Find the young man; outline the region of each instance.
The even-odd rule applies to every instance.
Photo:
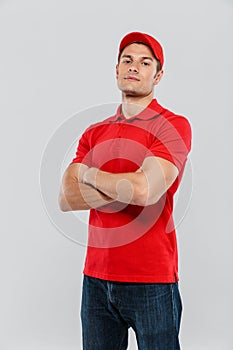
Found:
[[[163,75],[163,66],[164,60],[162,47],[155,38],[141,32],[133,32],[128,34],[121,40],[116,68],[116,75],[118,86],[122,93],[122,103],[118,108],[114,116],[90,126],[83,134],[79,142],[76,155],[64,174],[60,194],[60,207],[62,211],[81,210],[90,210],[88,245],[84,273],[81,315],[83,335],[83,350],[120,350],[127,349],[129,326],[135,331],[139,350],[179,350],[179,331],[182,307],[178,286],[178,267],[176,235],[172,217],[173,205],[173,197],[180,183],[191,144],[191,129],[188,120],[162,107],[153,96],[155,87],[160,81]]]

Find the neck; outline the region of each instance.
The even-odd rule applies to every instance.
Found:
[[[141,97],[127,96],[123,94],[122,95],[122,112],[126,119],[134,116],[138,114],[144,110],[150,103],[153,99],[153,94],[151,94],[147,96]]]

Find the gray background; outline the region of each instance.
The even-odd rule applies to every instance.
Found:
[[[115,81],[115,68],[117,47],[122,36],[129,31],[140,30],[156,36],[163,45],[166,57],[164,77],[156,90],[156,96],[162,105],[189,118],[193,128],[193,148],[190,156],[193,172],[193,195],[188,211],[178,229],[180,260],[180,285],[184,306],[181,336],[182,348],[186,350],[233,350],[232,319],[232,208],[232,78],[233,53],[232,38],[233,2],[229,0],[163,1],[89,1],[21,0],[1,0],[0,5],[0,51],[1,179],[1,231],[0,266],[1,285],[0,292],[0,350],[32,349],[65,350],[81,349],[81,326],[79,317],[83,262],[86,248],[63,236],[47,215],[41,199],[39,180],[42,156],[54,132],[65,120],[78,111],[100,104],[116,102],[121,98]],[[130,333],[130,349],[136,349],[134,335]],[[79,235],[86,234],[80,230]]]

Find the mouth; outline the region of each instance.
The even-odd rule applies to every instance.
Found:
[[[131,81],[139,81],[141,80],[134,76],[127,76],[123,79]]]

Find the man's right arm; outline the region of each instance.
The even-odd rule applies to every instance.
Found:
[[[80,210],[88,210],[92,208],[98,208],[106,205],[113,202],[114,200],[88,185],[81,183],[82,175],[88,168],[86,165],[79,163],[74,163],[69,165],[64,174],[62,180],[59,197],[59,205],[61,210],[65,212],[69,211]]]

